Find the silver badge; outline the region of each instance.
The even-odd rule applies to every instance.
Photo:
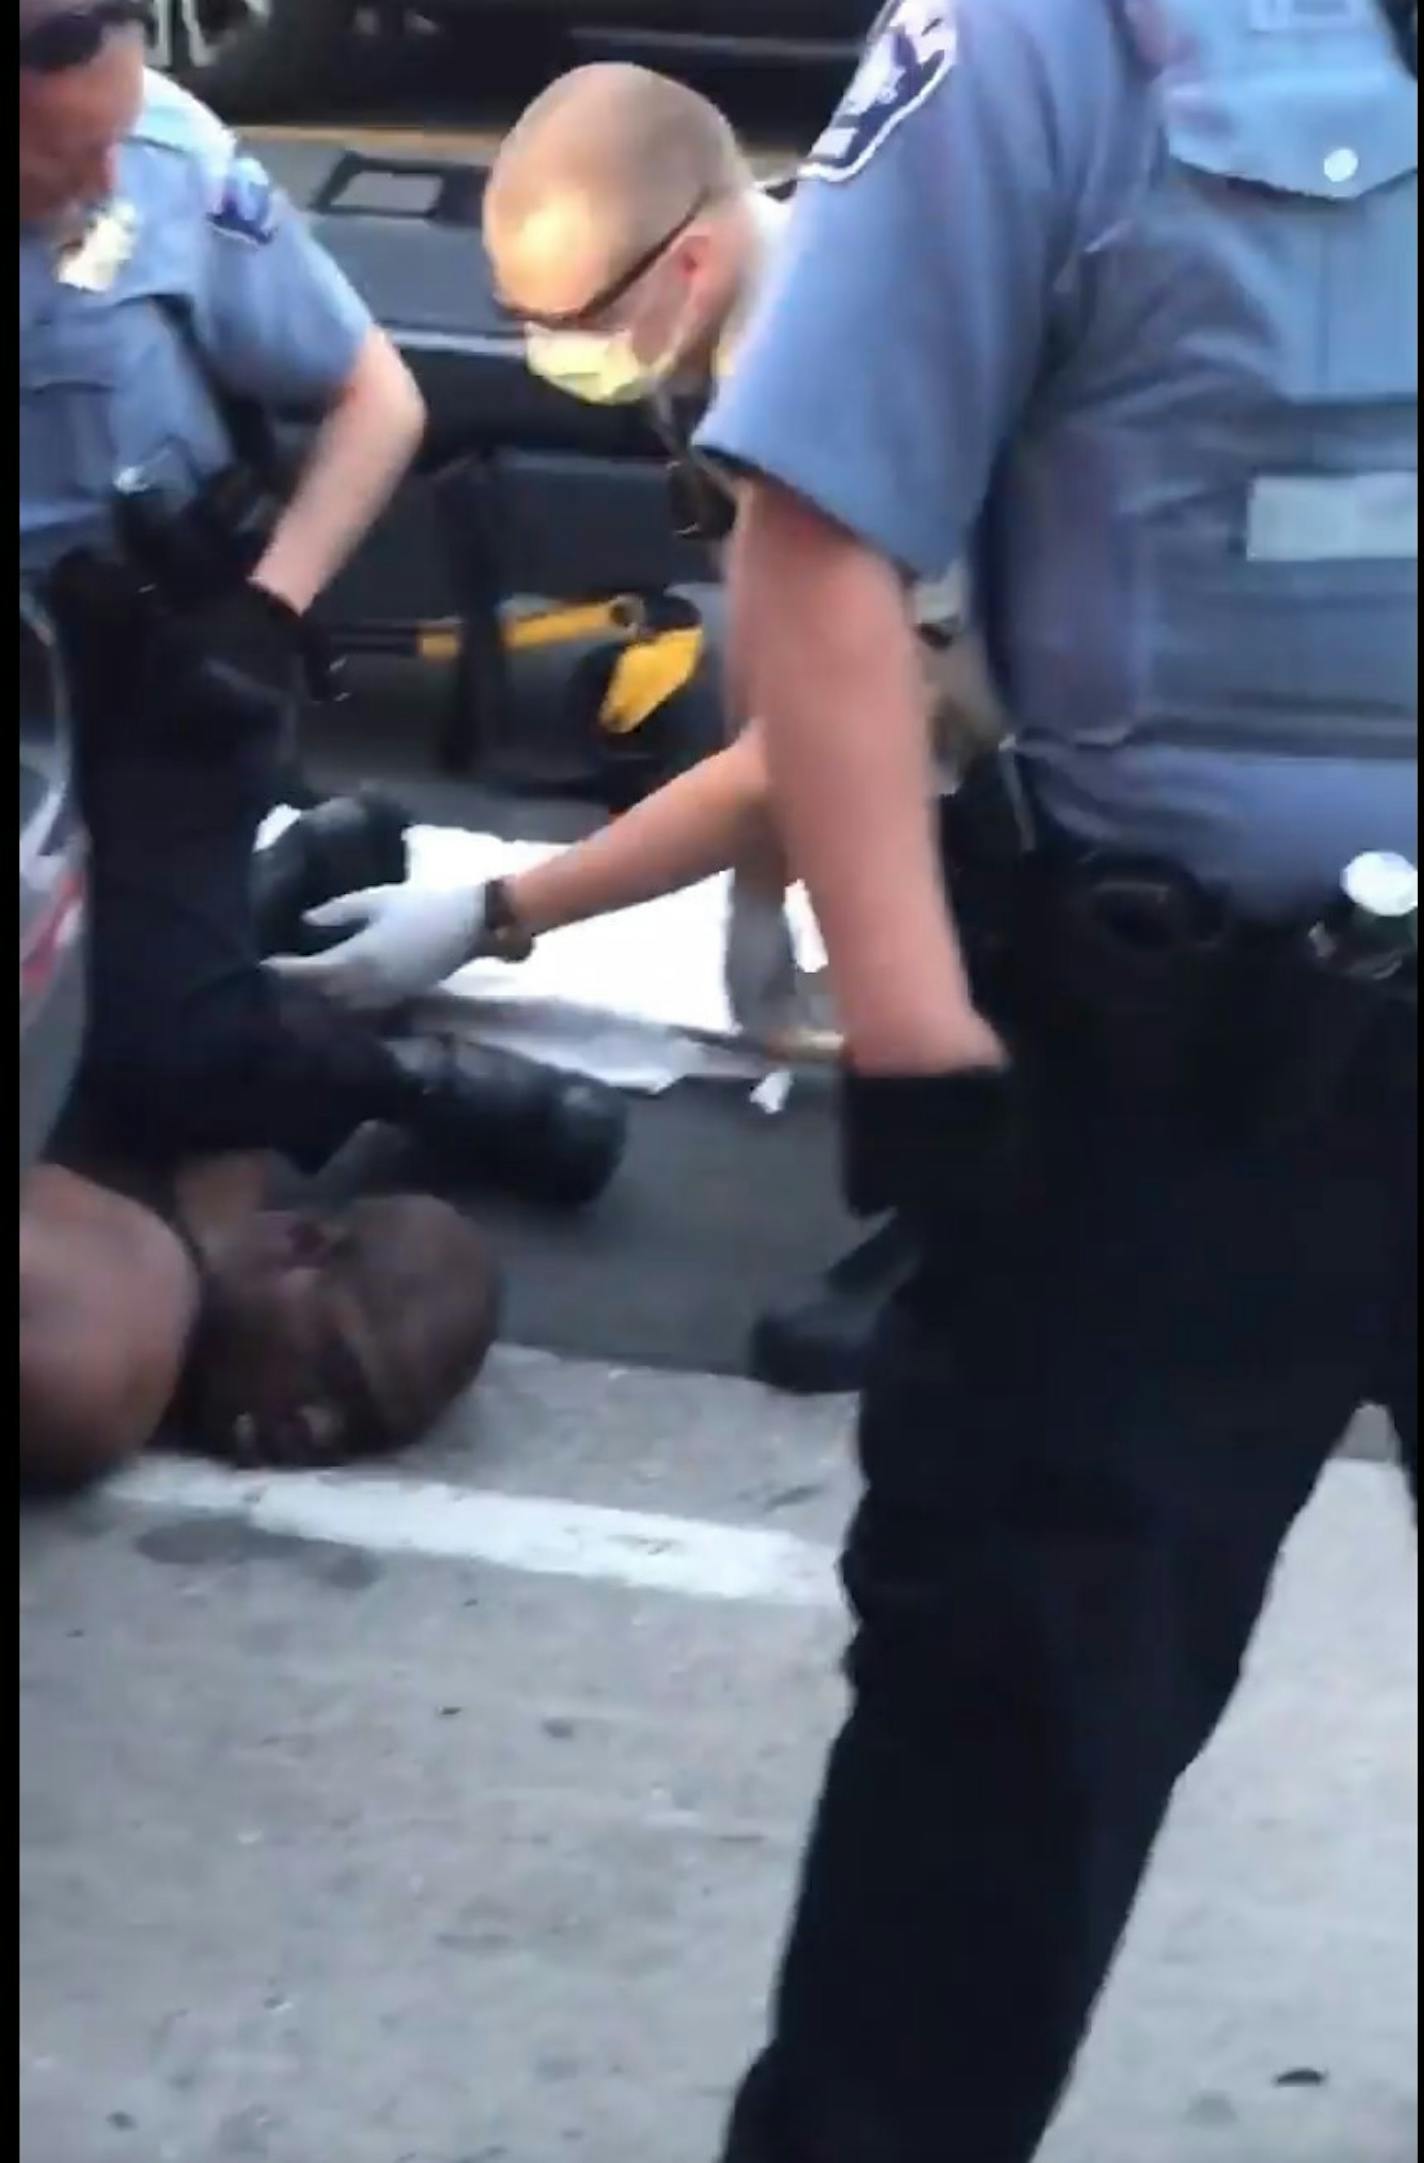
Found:
[[[111,290],[118,277],[132,257],[137,243],[140,222],[137,210],[128,202],[115,202],[94,214],[84,232],[61,249],[56,267],[59,283],[82,292],[101,295]]]

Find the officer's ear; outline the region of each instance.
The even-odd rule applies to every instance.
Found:
[[[679,238],[671,251],[671,261],[685,283],[690,286],[696,283],[705,273],[714,253],[714,239],[710,231],[695,225]]]

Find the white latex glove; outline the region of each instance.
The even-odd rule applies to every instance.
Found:
[[[270,958],[265,966],[284,981],[304,984],[355,1011],[375,1012],[393,1010],[436,988],[465,964],[489,950],[480,943],[485,916],[485,885],[445,888],[406,884],[372,888],[345,895],[309,911],[305,920],[317,929],[349,929],[354,936],[316,956],[283,955]]]
[[[793,1031],[801,1017],[801,987],[792,932],[785,909],[785,896],[734,872],[731,883],[724,963],[724,986],[734,1018],[744,1034],[759,1042],[770,1042]]]

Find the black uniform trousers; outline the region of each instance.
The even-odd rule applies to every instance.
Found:
[[[860,1439],[866,1487],[844,1570],[859,1629],[849,1666],[855,1705],[829,1767],[780,1986],[771,2048],[744,2088],[727,2154],[733,2163],[1027,2163],[1059,2101],[1177,1782],[1209,1738],[1231,1696],[1284,1539],[1354,1412],[1372,1400],[1391,1412],[1412,1478],[1417,1464],[1416,1057],[1413,1016],[1394,1012],[1331,1116],[1294,1140],[1224,1149],[1134,1117],[1061,1102],[1047,1116],[1045,1187],[1029,1221],[1003,1226],[991,1250],[931,1260],[887,1317],[864,1403]]]
[[[168,1167],[191,1154],[270,1150],[309,1170],[327,1160],[363,1123],[400,1118],[411,1091],[388,1048],[371,1028],[312,995],[292,993],[263,971],[253,903],[252,857],[259,824],[273,804],[283,771],[284,717],[256,710],[249,719],[172,712],[165,699],[133,697],[132,688],[88,654],[75,669],[77,761],[81,802],[90,837],[89,1028],[69,1131],[59,1137],[59,1150]]]

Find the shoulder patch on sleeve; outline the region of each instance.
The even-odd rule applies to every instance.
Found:
[[[953,68],[959,52],[955,0],[893,0],[879,20],[851,86],[802,167],[802,176],[840,183],[852,179],[866,167],[897,128],[931,98]]]
[[[250,155],[238,154],[232,158],[218,188],[215,204],[210,214],[212,226],[223,235],[258,247],[267,245],[276,235],[281,215],[281,199],[273,182],[260,162]]]
[[[261,247],[273,239],[281,222],[285,200],[258,159],[244,150],[232,132],[207,106],[169,79],[151,72],[135,141],[180,156],[199,177],[203,201],[211,227],[230,238]]]

